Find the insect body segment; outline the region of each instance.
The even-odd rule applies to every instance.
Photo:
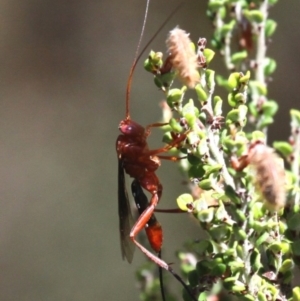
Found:
[[[186,137],[182,135],[171,143],[161,148],[153,150],[149,150],[148,144],[146,139],[149,133],[149,125],[145,130],[143,127],[129,119],[121,121],[119,128],[122,133],[118,138],[116,144],[117,153],[119,161],[119,169],[122,168],[122,171],[119,170],[119,176],[124,177],[124,171],[136,181],[140,187],[146,190],[151,194],[151,198],[147,207],[143,211],[134,225],[131,230],[129,236],[136,246],[148,257],[161,267],[167,270],[171,269],[168,264],[149,251],[139,243],[136,240],[136,236],[142,229],[146,227],[150,220],[161,197],[163,188],[155,172],[160,165],[160,154],[167,152],[173,147],[178,146]],[[127,193],[121,191],[126,189],[124,179],[119,180],[119,203],[122,202]],[[176,161],[176,157],[172,156],[161,156],[165,159]],[[159,242],[153,249],[156,251],[160,251]],[[120,228],[122,240],[122,233],[127,232],[128,228],[124,229]],[[129,222],[125,223],[120,221],[120,226],[127,226]],[[124,242],[121,242],[122,247],[122,251],[126,250]],[[125,252],[125,256],[128,260],[129,256],[127,257]],[[120,204],[118,208],[123,207]],[[120,220],[123,218],[120,215]],[[156,127],[158,124],[154,124]]]
[[[150,218],[145,227],[146,235],[147,233],[148,240],[153,250],[157,253],[159,253],[161,249],[163,239],[162,228],[160,224],[157,220],[154,214],[150,217]],[[147,197],[144,193],[142,188],[140,184],[136,179],[132,183],[131,187],[134,198],[139,214],[140,215],[143,213],[148,206],[149,205]]]
[[[278,211],[285,206],[285,174],[284,168],[280,158],[276,155],[272,149],[268,147],[260,141],[256,141],[250,145],[247,155],[243,156],[239,159],[234,158],[231,160],[232,166],[238,171],[242,171],[248,164],[252,167],[254,171],[256,179],[256,185],[260,193],[263,197],[265,202],[266,207],[270,210],[274,211]]]

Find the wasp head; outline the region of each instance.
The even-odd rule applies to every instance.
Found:
[[[125,119],[121,121],[119,125],[119,129],[121,132],[123,134],[127,136],[144,136],[145,134],[145,129],[139,124],[135,122],[130,119]]]

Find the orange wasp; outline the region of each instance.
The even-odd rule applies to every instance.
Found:
[[[193,299],[196,300],[195,296],[191,293],[188,287],[178,275],[173,270],[170,265],[160,258],[159,256],[155,255],[137,241],[136,238],[139,232],[145,229],[149,242],[155,253],[160,254],[162,243],[162,229],[160,225],[156,220],[154,216],[155,209],[160,200],[162,195],[163,187],[155,172],[161,164],[160,159],[175,161],[181,159],[173,156],[162,155],[174,147],[178,147],[185,139],[187,135],[181,134],[170,143],[158,149],[151,150],[148,145],[147,139],[151,132],[151,128],[166,125],[166,123],[155,123],[144,127],[131,119],[129,111],[129,99],[133,74],[137,64],[141,56],[162,28],[179,8],[179,5],[166,20],[135,59],[131,68],[127,84],[126,95],[126,117],[119,123],[119,129],[121,133],[118,137],[116,143],[116,148],[118,159],[118,193],[119,215],[119,221],[122,257],[127,259],[130,264],[133,258],[134,246],[137,246],[147,257],[161,268],[166,270],[173,274],[176,279],[183,285]],[[133,219],[130,209],[128,194],[126,190],[125,179],[125,173],[134,178],[132,190],[137,204],[140,215],[134,224]],[[149,2],[147,1],[146,12],[140,40],[138,44],[139,48],[145,25]],[[145,201],[145,196],[142,189],[148,191],[151,195],[150,201]]]

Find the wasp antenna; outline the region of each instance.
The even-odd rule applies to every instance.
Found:
[[[127,84],[126,93],[126,119],[130,119],[129,108],[129,99],[131,88],[132,79],[133,73],[135,69],[136,64],[138,61],[138,54],[143,36],[146,24],[146,22],[148,14],[150,0],[147,0],[144,17],[142,28],[138,43],[135,55],[134,61],[130,70],[129,76]]]
[[[129,107],[129,103],[133,74],[135,70],[137,64],[139,60],[144,53],[147,48],[152,42],[156,37],[162,29],[173,16],[181,7],[183,5],[182,1],[170,14],[154,34],[141,51],[139,55],[138,54],[143,35],[144,33],[149,6],[150,0],[147,0],[146,8],[145,13],[144,20],[141,33],[138,44],[134,60],[130,70],[128,79],[127,83],[126,94],[126,119],[130,119]]]

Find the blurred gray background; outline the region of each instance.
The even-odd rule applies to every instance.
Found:
[[[118,134],[118,123],[124,116],[124,100],[127,77],[134,55],[144,13],[145,1],[139,0],[118,1],[114,0],[83,1],[51,0],[0,0],[0,9],[0,170],[0,301],[63,300],[77,301],[122,300],[139,300],[134,275],[135,268],[145,260],[137,250],[132,266],[121,260],[119,241],[117,207],[117,160],[115,150],[115,141]],[[279,27],[268,52],[278,60],[278,69],[270,86],[269,96],[282,104],[281,114],[276,117],[276,126],[271,127],[271,139],[286,139],[289,132],[288,111],[292,106],[299,109],[298,90],[300,24],[300,2],[296,0],[285,1],[281,0],[271,11],[271,17],[279,21]],[[132,118],[145,125],[160,119],[161,115],[158,104],[162,96],[152,83],[151,75],[143,71],[140,63],[134,78],[132,93]],[[194,42],[201,36],[211,37],[212,29],[205,16],[206,1],[187,0],[185,5],[168,24],[152,45],[152,49],[163,50],[165,37],[169,30],[178,25],[190,32]],[[160,216],[165,232],[165,257],[168,262],[176,261],[174,254],[177,247],[185,237],[199,238],[198,229],[187,215]],[[176,175],[176,165],[165,161],[159,173],[164,185],[163,207],[174,207],[176,195],[185,191],[186,187],[178,185],[182,179]],[[178,2],[174,0],[162,1],[152,0],[144,41],[148,40]],[[156,147],[158,142],[152,141],[151,146]],[[215,63],[211,66],[216,69],[219,64]]]

